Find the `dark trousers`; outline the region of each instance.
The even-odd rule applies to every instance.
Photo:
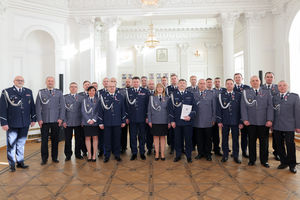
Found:
[[[246,126],[245,125],[243,129],[241,129],[241,148],[243,153],[247,153],[248,139],[248,127]]]
[[[98,149],[100,152],[104,152],[104,131],[101,129],[100,128],[98,139]]]
[[[220,145],[219,147],[220,143],[219,128],[217,123],[215,123],[215,124],[212,128],[212,138],[213,150],[215,153],[220,152]]]
[[[293,132],[288,132],[278,131],[274,130],[273,132],[275,139],[276,137],[277,144],[278,154],[280,158],[280,162],[283,164],[286,164],[290,166],[291,167],[295,167],[296,165],[296,151],[294,139],[295,137],[295,133]]]
[[[121,148],[124,152],[127,148],[127,143],[128,133],[128,129],[129,125],[127,123],[126,126],[122,128],[121,129],[122,133],[121,131]]]
[[[135,123],[131,122],[129,127],[130,129],[130,144],[131,150],[133,155],[136,155],[138,151],[137,148],[137,138],[139,141],[139,150],[140,154],[144,154],[145,152],[145,147],[146,129],[146,123],[144,122],[139,123]]]
[[[175,146],[175,142],[174,129],[171,127],[168,131],[167,140],[167,144],[170,146],[171,150],[174,150]]]
[[[185,153],[187,158],[191,158],[192,148],[192,136],[193,132],[191,124],[186,126],[176,126],[174,130],[175,132],[175,145],[176,157],[181,157],[181,156],[183,149],[182,145],[185,141]]]
[[[196,129],[197,128],[193,127],[192,143],[193,150],[195,150],[197,144],[197,140]]]
[[[268,162],[268,157],[269,137],[269,133],[268,130],[270,129],[265,126],[261,126],[251,125],[247,127],[248,131],[249,147],[249,159],[251,162],[255,162],[256,160],[256,151],[257,137],[259,140],[260,160],[260,161],[262,164]]]
[[[104,154],[106,158],[110,158],[111,150],[115,157],[120,157],[120,149],[121,127],[119,126],[105,126],[104,131],[104,144],[105,152]]]
[[[85,136],[84,129],[81,125],[80,130],[80,138],[79,136],[80,144],[81,144],[80,149],[83,154],[87,154],[87,151],[85,143]]]
[[[279,155],[278,150],[279,152],[278,148],[279,144],[278,145],[277,139],[274,135],[274,131],[272,134],[272,147],[274,151],[273,152],[274,155]]]
[[[146,142],[147,150],[150,151],[153,149],[153,136],[150,131],[150,128],[148,124],[146,124]]]
[[[58,154],[59,132],[59,128],[58,123],[45,123],[42,125],[41,132],[42,139],[41,146],[41,156],[43,161],[47,161],[49,156],[48,149],[48,138],[50,135],[51,139],[51,154],[52,160],[57,160]]]
[[[29,126],[21,128],[9,128],[9,129],[6,134],[7,144],[7,158],[10,166],[15,166],[15,163],[23,163],[24,161],[24,148],[27,138]]]
[[[208,128],[196,128],[197,142],[197,146],[198,154],[204,156],[208,157],[211,156],[212,142],[212,128],[210,127]]]
[[[79,126],[75,126],[77,127],[66,127],[64,133],[65,131],[65,147],[64,152],[66,157],[69,158],[73,155],[72,146],[73,130],[75,134],[75,155],[76,157],[80,157],[81,155],[81,151],[80,151],[83,144],[80,142],[82,142],[81,137],[81,127]]]
[[[234,158],[238,158],[239,152],[239,129],[238,125],[233,126],[229,125],[223,125],[222,132],[222,148],[224,157],[228,157],[229,151],[229,147],[228,143],[229,133],[231,129],[233,152],[233,156]]]

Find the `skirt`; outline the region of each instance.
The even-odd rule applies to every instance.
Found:
[[[168,132],[168,124],[152,124],[152,128],[150,130],[152,135],[155,136],[166,136]]]
[[[85,136],[99,136],[100,130],[99,126],[85,126],[83,127]]]

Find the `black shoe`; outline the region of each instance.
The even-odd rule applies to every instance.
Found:
[[[146,156],[143,154],[141,154],[140,157],[142,160],[146,160]]]
[[[228,158],[229,157],[223,157],[221,161],[222,162],[227,162]]]
[[[164,161],[165,161],[165,157],[162,157],[161,160]]]
[[[96,159],[92,159],[92,162],[96,162]]]
[[[43,160],[41,163],[41,165],[46,165],[47,164],[47,160]]]
[[[246,152],[243,152],[242,155],[244,158],[249,158],[249,157]]]
[[[206,159],[208,161],[212,161],[212,160],[211,156],[207,156]]]
[[[17,163],[17,168],[20,168],[25,169],[29,167],[30,166],[23,164],[25,163]]]
[[[158,161],[159,159],[160,158],[155,158],[155,161]]]
[[[289,166],[285,164],[281,164],[276,168],[279,169],[284,169],[288,167]]]
[[[9,168],[11,172],[15,172],[16,170],[15,166],[13,165],[12,164]]]
[[[173,161],[173,162],[177,162],[181,160],[181,158],[179,157],[175,157]]]
[[[269,166],[268,162],[264,163],[262,163],[263,166],[267,168],[270,168],[270,164]]]
[[[98,153],[98,157],[102,157],[104,153],[105,152],[101,151]]]
[[[174,150],[171,150],[169,154],[172,155],[174,154]]]
[[[195,158],[196,160],[200,160],[203,156],[204,155],[198,154]]]
[[[137,159],[137,155],[135,154],[133,154],[130,159],[132,161]]]
[[[214,155],[219,156],[223,156],[223,154],[219,151],[218,151],[214,153],[216,154]]]
[[[148,156],[152,154],[152,151],[150,150],[148,150],[147,154]]]
[[[83,158],[83,156],[76,156],[76,159],[78,159],[82,160]]]
[[[254,166],[255,164],[255,162],[251,161],[249,161],[248,164],[248,166]]]
[[[234,158],[234,160],[237,164],[241,164],[241,160],[238,158]]]
[[[59,160],[55,159],[53,160],[52,161],[52,162],[57,163],[59,163]]]
[[[87,159],[87,162],[92,162],[92,159]]]
[[[274,152],[273,151],[274,158],[276,161],[280,161],[280,158],[278,154]]]
[[[107,163],[109,160],[108,156],[107,158],[106,156],[103,161],[105,163]]]
[[[192,158],[187,158],[187,162],[190,163],[192,163]]]
[[[119,157],[115,157],[115,159],[117,162],[121,162],[123,160]]]
[[[72,159],[70,157],[66,157],[65,160],[66,161],[70,161]]]
[[[291,167],[290,168],[290,172],[294,173],[295,175],[297,172],[297,170],[295,166]]]

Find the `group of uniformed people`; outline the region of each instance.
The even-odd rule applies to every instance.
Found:
[[[192,163],[192,151],[197,149],[198,154],[194,159],[205,157],[207,161],[212,161],[212,150],[216,156],[222,156],[221,162],[226,162],[231,151],[228,144],[230,132],[232,136],[232,152],[231,156],[236,163],[240,164],[239,153],[239,135],[241,135],[241,144],[242,156],[249,159],[248,166],[256,165],[256,143],[259,138],[259,148],[260,162],[266,169],[270,167],[268,163],[269,133],[272,132],[274,155],[276,160],[280,161],[279,169],[289,168],[291,172],[296,173],[296,153],[294,139],[295,132],[300,132],[300,102],[298,94],[288,92],[288,85],[284,80],[275,85],[273,72],[266,72],[265,77],[266,83],[262,85],[258,76],[252,76],[250,80],[250,86],[242,84],[243,78],[240,73],[236,73],[233,79],[226,79],[225,88],[221,88],[221,79],[217,77],[213,81],[211,78],[197,80],[196,76],[190,76],[191,86],[187,87],[187,80],[179,79],[176,74],[171,74],[171,85],[168,85],[168,77],[162,77],[161,83],[156,83],[144,76],[127,79],[125,88],[116,88],[117,82],[115,78],[103,78],[103,89],[98,90],[98,84],[94,82],[84,81],[83,86],[84,92],[78,93],[78,84],[74,82],[69,84],[70,93],[65,95],[58,89],[54,88],[55,81],[53,77],[46,77],[46,88],[39,90],[35,103],[30,89],[24,87],[24,78],[18,75],[14,80],[14,86],[3,90],[0,101],[0,114],[1,126],[7,133],[7,156],[11,171],[16,171],[15,167],[22,168],[29,168],[24,162],[24,149],[29,127],[38,122],[41,132],[41,150],[42,166],[48,162],[48,140],[51,136],[51,158],[54,163],[58,163],[58,148],[60,127],[64,127],[65,139],[65,161],[70,161],[72,154],[72,139],[75,134],[75,158],[80,159],[87,157],[87,162],[95,162],[97,157],[104,156],[103,161],[108,162],[112,153],[117,161],[121,161],[120,154],[126,152],[128,132],[130,136],[131,160],[137,159],[138,152],[142,160],[146,159],[145,145],[147,149],[147,155],[151,155],[154,147],[155,160],[165,160],[166,135],[171,154],[175,153],[174,162],[178,162],[184,152],[188,162]],[[219,133],[220,129],[222,133],[222,153],[221,153]]]

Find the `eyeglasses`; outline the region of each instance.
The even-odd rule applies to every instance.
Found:
[[[17,79],[14,81],[20,82],[24,82],[24,80],[18,79]]]

